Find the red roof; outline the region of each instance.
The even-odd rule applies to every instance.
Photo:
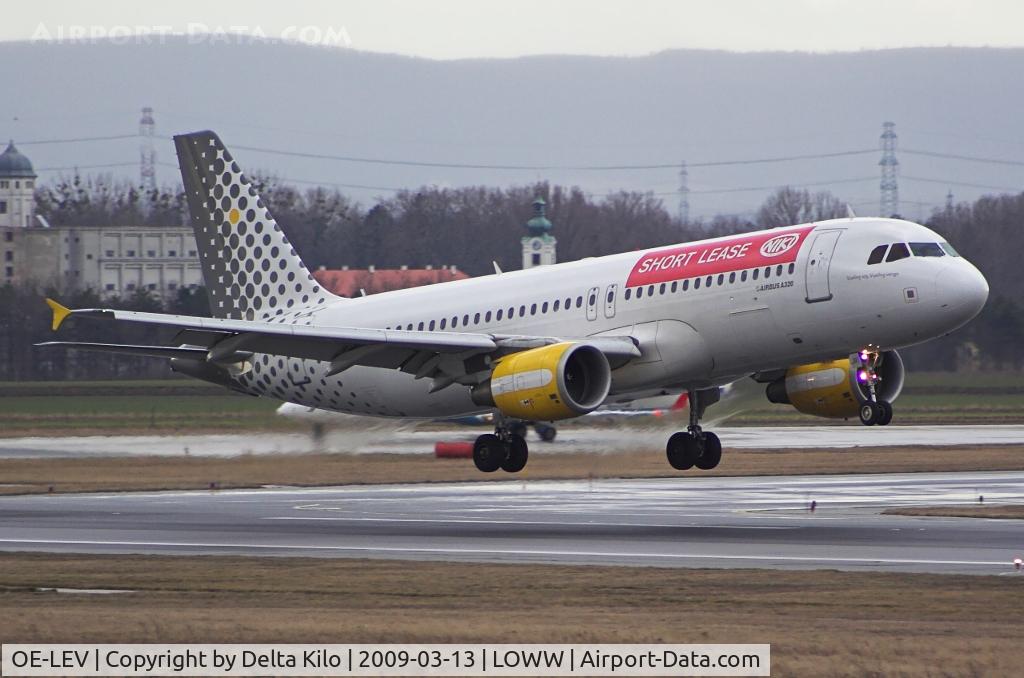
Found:
[[[364,288],[368,295],[383,292],[463,279],[470,277],[464,272],[447,268],[432,269],[382,269],[318,270],[314,272],[314,277],[328,290],[335,294],[347,297],[355,297],[360,295],[360,290]]]

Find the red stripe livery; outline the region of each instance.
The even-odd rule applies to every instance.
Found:
[[[634,266],[626,282],[627,287],[639,286],[759,267],[795,262],[801,244],[814,227],[810,226],[797,229],[784,229],[740,236],[701,244],[687,245],[645,253]]]

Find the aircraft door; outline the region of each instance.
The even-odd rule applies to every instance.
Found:
[[[816,234],[807,259],[805,279],[806,283],[806,302],[811,303],[831,300],[833,295],[830,290],[829,277],[830,265],[837,242],[842,232],[838,229],[828,231],[822,231]]]
[[[607,287],[604,302],[604,316],[609,319],[614,318],[616,310],[617,284],[612,284]]]
[[[588,321],[593,321],[597,319],[597,308],[600,291],[599,287],[591,287],[587,294],[586,303],[586,311]]]

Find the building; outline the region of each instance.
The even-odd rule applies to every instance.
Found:
[[[552,224],[545,216],[546,203],[540,196],[533,201],[534,215],[526,224],[529,233],[521,239],[523,259],[523,269],[527,269],[537,266],[554,264],[557,260],[556,253],[557,240],[551,234]]]
[[[329,270],[322,267],[314,272],[314,276],[324,288],[335,294],[346,297],[361,296],[365,290],[366,295],[468,278],[467,274],[458,270],[455,266],[436,268],[429,266],[423,269],[411,269],[406,266],[396,269],[381,269],[371,266],[366,269],[350,269],[346,267],[338,270]]]
[[[37,176],[29,159],[18,151],[12,140],[0,157],[0,227],[17,228],[26,228],[32,226],[35,205],[34,198],[35,181]]]
[[[159,297],[172,296],[182,287],[194,287],[204,284],[192,227],[102,226],[67,226],[51,227],[35,217],[34,189],[36,175],[28,158],[17,151],[12,141],[0,158],[0,247],[3,253],[1,284],[33,283],[68,290],[93,289],[102,296],[128,296],[139,290],[146,290]]]

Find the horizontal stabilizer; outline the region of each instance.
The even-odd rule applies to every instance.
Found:
[[[34,345],[38,347],[59,347],[71,349],[165,358],[179,358],[197,360],[205,360],[207,353],[205,349],[194,347],[175,347],[111,344],[83,342],[43,342]]]

